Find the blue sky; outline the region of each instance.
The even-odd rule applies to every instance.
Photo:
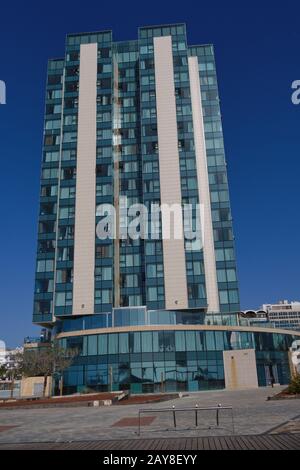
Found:
[[[7,87],[7,104],[0,107],[0,197],[1,217],[0,246],[0,337],[11,346],[20,345],[24,336],[40,331],[31,325],[36,243],[39,186],[46,68],[48,58],[64,56],[65,33],[113,29],[114,40],[136,39],[138,26],[186,21],[189,44],[214,43],[216,55],[236,244],[242,308],[255,308],[264,303],[286,298],[292,300],[300,299],[299,267],[300,263],[299,237],[300,231],[299,201],[300,153],[300,107],[291,103],[291,83],[300,78],[299,44],[300,40],[299,16],[300,3],[287,1],[280,7],[276,2],[197,2],[189,0],[178,2],[169,0],[145,2],[126,1],[104,2],[87,0],[83,2],[53,0],[46,5],[42,2],[6,2],[1,7],[0,52],[0,80],[5,80]]]

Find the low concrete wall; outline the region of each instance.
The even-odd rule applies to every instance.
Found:
[[[26,377],[28,378],[23,378],[21,382],[21,398],[27,397],[42,396],[44,377]],[[51,394],[52,386],[52,378],[48,376],[46,391],[46,396],[49,396]]]

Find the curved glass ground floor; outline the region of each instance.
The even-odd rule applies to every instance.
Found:
[[[294,340],[300,339],[300,332],[251,327],[198,325],[150,325],[144,326],[94,329],[77,331],[62,332],[56,335],[60,345],[66,348],[77,348],[79,352],[71,367],[63,373],[63,394],[79,392],[129,390],[133,393],[142,393],[186,391],[198,391],[214,389],[238,389],[269,385],[270,383],[289,384],[291,372],[290,349]]]

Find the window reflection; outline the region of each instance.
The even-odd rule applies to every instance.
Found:
[[[273,370],[277,380],[283,384],[288,383],[290,375],[289,369],[288,350],[293,340],[293,336],[267,333],[236,331],[209,331],[177,330],[175,331],[144,331],[125,332],[82,336],[65,338],[59,341],[62,347],[75,348],[80,352],[71,366],[64,373],[64,393],[71,393],[85,391],[109,391],[112,384],[113,390],[124,389],[130,389],[134,393],[148,393],[186,390],[191,391],[225,388],[223,360],[223,351],[228,350],[256,348],[258,379],[259,385],[268,385],[268,370]]]

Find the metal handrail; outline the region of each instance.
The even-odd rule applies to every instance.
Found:
[[[195,407],[183,408],[175,408],[175,405],[171,408],[142,409],[138,410],[138,436],[141,432],[141,414],[149,413],[172,412],[173,418],[174,428],[177,428],[176,416],[176,412],[182,412],[195,411],[195,426],[198,427],[198,411],[216,411],[216,425],[219,427],[220,422],[219,415],[220,410],[231,410],[232,432],[233,436],[235,434],[233,408],[231,405],[223,406],[220,403],[216,406],[204,407],[200,407],[196,404]]]

